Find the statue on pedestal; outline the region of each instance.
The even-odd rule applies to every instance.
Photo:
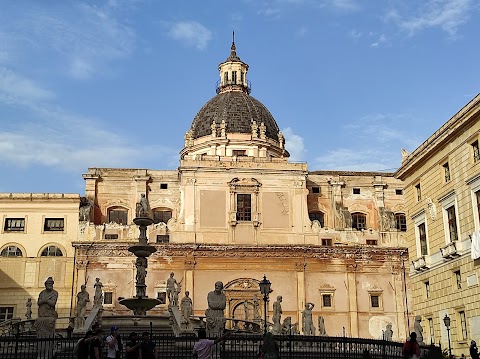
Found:
[[[190,326],[191,322],[190,320],[190,316],[193,315],[193,305],[192,300],[189,296],[189,291],[185,291],[185,295],[181,300],[180,304],[181,316],[181,323],[185,325],[185,326],[187,330]]]
[[[259,303],[258,298],[256,294],[254,294],[253,299],[253,304],[254,308],[253,311],[254,321],[262,320],[261,319],[261,318],[259,310]]]
[[[101,283],[99,278],[96,278],[96,281],[94,285],[95,290],[94,299],[94,308],[103,308],[103,292],[102,290],[103,284]]]
[[[83,329],[85,326],[85,316],[87,303],[90,302],[89,298],[89,294],[86,290],[86,285],[84,284],[82,285],[81,286],[81,290],[77,295],[77,305],[76,309],[75,326],[74,324],[75,329]]]
[[[175,292],[179,285],[174,277],[174,272],[171,272],[169,277],[166,282],[166,292],[169,306],[173,305]]]
[[[326,328],[325,327],[324,318],[321,316],[319,316],[318,319],[318,330],[319,336],[327,336]]]
[[[421,325],[421,316],[419,315],[418,314],[415,318],[414,326],[414,330],[417,335],[417,339],[416,337],[417,342],[419,345],[423,345],[424,344],[423,339],[423,329]]]
[[[386,326],[386,330],[384,332],[384,340],[388,341],[392,341],[393,334],[392,325],[393,324],[387,324]]]
[[[142,257],[137,257],[135,265],[137,270],[136,277],[136,285],[139,286],[144,286],[147,273],[147,259]]]
[[[52,277],[49,277],[45,282],[45,289],[39,294],[38,301],[38,317],[35,323],[35,328],[37,333],[37,337],[45,338],[46,337],[53,337],[55,332],[55,324],[57,316],[58,316],[55,308],[58,297],[58,292],[53,289],[54,282]]]
[[[314,303],[308,303],[308,301],[305,305],[305,309],[302,313],[302,325],[303,335],[312,336],[316,335],[315,334],[315,328],[313,324],[312,311],[314,307]]]
[[[136,217],[150,217],[149,208],[149,204],[145,194],[142,193],[139,202],[137,203],[136,210]]]
[[[27,320],[31,320],[32,318],[32,308],[31,310],[32,304],[32,299],[30,298],[28,298],[25,307],[26,305],[26,312],[25,316]]]
[[[273,328],[272,330],[273,334],[281,334],[282,330],[281,318],[282,312],[281,301],[282,303],[282,296],[278,295],[280,296],[277,296],[277,300],[273,303]]]
[[[208,337],[213,337],[217,338],[222,336],[225,325],[224,311],[226,307],[226,297],[223,291],[223,284],[220,280],[215,283],[215,290],[208,293],[207,298],[208,308],[205,312],[206,318],[206,328]]]

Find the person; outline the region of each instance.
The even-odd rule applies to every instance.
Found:
[[[116,326],[112,326],[111,329],[111,334],[106,338],[107,352],[107,358],[115,359],[119,359],[121,355],[121,338],[119,333],[118,332],[118,327]]]
[[[217,343],[222,342],[226,339],[226,337],[230,335],[230,332],[227,332],[220,337],[214,340],[210,339],[207,339],[207,334],[206,330],[202,328],[198,332],[198,336],[199,340],[195,344],[193,350],[193,354],[195,358],[202,359],[207,359],[211,358],[213,348]]]
[[[84,337],[80,338],[77,342],[74,347],[74,352],[75,358],[80,359],[88,359],[89,357],[89,345],[91,340],[94,336],[93,332],[94,331],[90,330],[85,333]]]
[[[362,359],[371,359],[371,356],[368,349],[364,349],[362,357]]]
[[[470,346],[470,350],[469,348],[471,358],[474,359],[479,359],[479,355],[477,346],[475,340],[472,340]]]
[[[410,339],[406,341],[403,347],[403,354],[405,358],[411,358],[416,359],[420,358],[420,347],[418,343],[417,342],[417,336],[416,332],[412,332],[410,335]]]
[[[154,342],[152,341],[150,337],[150,333],[148,331],[144,331],[142,335],[142,342],[140,348],[140,358],[145,359],[157,359],[157,349]]]
[[[208,308],[205,313],[206,315],[206,323],[207,335],[210,337],[217,337],[221,335],[224,331],[225,323],[224,311],[226,307],[226,297],[224,292],[223,294],[223,284],[220,280],[215,283],[215,290],[208,293],[207,298]]]
[[[131,332],[128,338],[126,345],[126,359],[140,359],[140,348],[142,344],[142,341],[138,342],[137,332]]]
[[[103,331],[100,326],[96,325],[92,327],[94,331],[94,336],[93,336],[91,341],[90,342],[90,346],[89,351],[90,355],[89,359],[102,359],[103,338]]]
[[[270,332],[268,332],[265,337],[263,343],[260,348],[260,353],[259,357],[261,358],[270,359],[276,359],[280,358],[279,347],[277,343],[274,338],[273,334]]]

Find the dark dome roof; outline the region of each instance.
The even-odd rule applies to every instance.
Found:
[[[191,127],[194,139],[202,137],[211,134],[211,126],[213,119],[217,124],[217,128],[223,120],[225,120],[227,133],[251,133],[251,123],[254,119],[259,127],[262,121],[266,127],[266,137],[273,139],[278,141],[278,135],[279,129],[273,117],[266,107],[259,101],[246,93],[242,91],[231,91],[221,93],[215,96],[202,107],[193,120]]]

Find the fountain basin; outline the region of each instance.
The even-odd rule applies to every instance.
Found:
[[[133,311],[135,315],[145,315],[147,311],[162,303],[160,300],[152,298],[144,297],[139,298],[135,297],[133,298],[129,298],[123,299],[119,301],[120,304],[125,306],[129,309]]]
[[[152,253],[156,252],[156,248],[150,245],[146,244],[136,244],[138,245],[133,245],[128,248],[128,251],[134,254],[135,256],[144,258],[149,257]]]

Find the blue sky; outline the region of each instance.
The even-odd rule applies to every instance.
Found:
[[[84,193],[83,173],[90,167],[177,169],[184,136],[197,112],[214,94],[218,74],[217,65],[229,55],[232,29],[236,34],[237,55],[250,66],[248,77],[252,84],[252,95],[267,106],[285,135],[287,148],[295,161],[308,161],[309,170],[394,170],[401,164],[400,148],[412,151],[479,92],[478,60],[480,56],[478,42],[480,5],[477,0],[369,0],[317,0],[157,1],[151,0],[0,1],[0,192],[47,192]]]

